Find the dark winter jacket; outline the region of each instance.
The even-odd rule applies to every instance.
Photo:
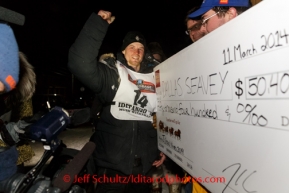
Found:
[[[158,152],[157,147],[157,135],[156,131],[153,127],[151,122],[147,121],[139,121],[119,120],[114,118],[110,112],[110,107],[115,96],[119,85],[119,76],[113,58],[107,60],[106,64],[98,62],[97,58],[99,50],[108,28],[109,24],[96,14],[92,13],[75,41],[69,51],[69,57],[68,66],[72,73],[84,84],[97,94],[104,105],[100,120],[96,128],[95,134],[93,139],[96,144],[96,149],[94,155],[97,166],[118,170],[126,174],[131,174],[133,167],[133,163],[136,156],[141,158],[143,166],[143,175],[151,168],[153,162],[156,160]],[[120,53],[117,58],[120,62],[130,68]],[[141,72],[147,72],[145,64],[141,64]]]

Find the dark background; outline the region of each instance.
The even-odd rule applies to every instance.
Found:
[[[109,11],[116,16],[116,20],[110,26],[102,47],[100,53],[117,52],[121,45],[124,35],[131,30],[137,30],[142,32],[146,38],[147,42],[156,41],[160,43],[167,57],[171,56],[192,43],[184,32],[186,28],[184,21],[187,12],[193,7],[201,4],[202,0],[164,0],[130,1],[64,0],[0,0],[0,6],[4,7],[25,15],[25,22],[24,26],[11,25],[15,33],[16,38],[19,45],[19,50],[26,54],[29,62],[34,66],[37,77],[37,88],[35,98],[42,100],[52,100],[55,94],[63,100],[74,100],[86,97],[91,98],[91,93],[84,87],[84,91],[79,88],[83,87],[77,80],[75,80],[67,68],[67,62],[68,50],[80,31],[86,20],[93,11],[97,12],[101,9]]]

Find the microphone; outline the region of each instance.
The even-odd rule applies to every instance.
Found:
[[[93,152],[95,148],[95,143],[91,142],[89,142],[85,144],[85,145],[80,151],[59,174],[57,178],[52,182],[53,187],[56,187],[60,189],[62,193],[63,192],[66,191],[72,184],[74,180],[74,176],[79,174],[79,173],[82,169],[88,160],[90,156]]]
[[[153,57],[150,53],[146,53],[145,56],[145,57],[149,62],[153,62],[156,66],[157,65],[161,63]]]
[[[11,23],[23,26],[25,21],[25,16],[21,14],[16,12],[0,6],[0,20]]]

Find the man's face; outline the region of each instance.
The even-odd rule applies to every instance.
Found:
[[[212,9],[202,15],[202,20],[204,21],[205,19],[205,22],[203,26],[205,26],[208,33],[209,33],[216,29],[222,25],[229,21],[227,13],[226,13],[224,17],[220,16],[214,11]]]
[[[161,54],[156,54],[158,53],[154,54],[153,53],[153,57],[160,62],[162,61],[162,59],[160,55]]]
[[[204,36],[208,33],[206,29],[201,23],[203,21],[199,20],[195,20],[189,19],[187,22],[187,30],[189,30],[189,35],[192,41],[195,42]]]
[[[127,61],[129,66],[133,67],[136,70],[134,71],[139,71],[140,65],[140,64],[142,61],[144,56],[144,52],[145,50],[143,44],[142,44],[138,42],[134,42],[130,44],[121,52],[123,53],[125,58]]]

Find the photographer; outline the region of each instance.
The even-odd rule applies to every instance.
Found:
[[[19,75],[19,65],[18,46],[16,41],[12,29],[7,25],[1,22],[0,27],[0,93],[1,95],[10,91],[14,89],[18,81]],[[0,147],[0,188],[1,190],[2,181],[12,176],[17,171],[17,167],[16,163],[18,155],[15,145],[11,145],[13,146]],[[7,131],[6,127],[2,121],[0,121],[0,134],[1,140],[5,141],[10,143],[12,139],[10,134]],[[1,105],[3,105],[5,101],[1,100],[0,103],[0,109],[3,109]]]

